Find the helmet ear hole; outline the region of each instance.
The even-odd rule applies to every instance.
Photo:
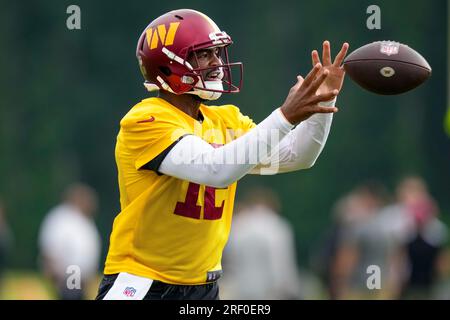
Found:
[[[162,73],[166,76],[170,76],[172,73],[169,67],[165,66],[160,66],[159,68]]]

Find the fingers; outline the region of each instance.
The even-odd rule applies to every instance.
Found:
[[[339,111],[340,110],[336,107],[322,107],[317,105],[307,107],[307,110],[304,111],[306,111],[312,115],[312,114],[321,113],[335,113]]]
[[[322,61],[324,66],[328,66],[332,64],[331,57],[331,47],[330,42],[327,40],[323,42]],[[349,43],[345,42],[342,47],[340,51],[337,55],[333,63],[334,66],[339,67],[342,63],[347,53],[349,48]],[[317,63],[320,63],[320,59],[317,50],[313,50],[311,56],[312,54],[312,63],[314,67]]]
[[[332,100],[338,95],[339,91],[336,89],[329,92],[322,94],[317,95],[312,99],[312,103],[317,104],[315,103],[331,101]]]
[[[316,77],[316,76],[321,69],[322,67],[323,66],[319,63],[317,63],[309,73],[306,77],[303,82],[303,85],[307,86],[311,84]]]
[[[294,90],[298,90],[300,88],[304,81],[304,78],[300,75],[298,75],[297,78],[297,82],[294,86],[293,88]]]
[[[320,75],[315,78],[309,87],[308,91],[311,92],[315,93],[320,86],[325,80],[326,78],[329,74],[329,70],[324,70]]]
[[[319,55],[317,50],[313,50],[311,56],[312,54],[312,65],[314,66],[319,63],[320,63],[320,60]]]
[[[347,53],[349,48],[349,44],[348,43],[344,43],[340,51],[337,55],[333,64],[334,66],[339,67],[342,63]]]
[[[323,46],[322,57],[322,61],[325,67],[331,65],[331,57],[330,42],[328,41],[324,41]]]
[[[340,110],[336,107],[324,107],[316,106],[318,107],[314,107],[315,114],[316,113],[335,113],[339,111]]]

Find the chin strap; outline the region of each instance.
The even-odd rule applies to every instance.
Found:
[[[213,91],[204,90],[200,88],[193,88],[192,91],[187,92],[184,94],[189,94],[196,95],[202,99],[209,100],[216,100],[221,97],[222,93]],[[223,86],[221,81],[205,81],[205,87],[208,89],[219,90],[223,90]],[[160,90],[159,86],[155,84],[147,82],[142,83],[146,89],[150,92],[156,91]],[[161,78],[161,85],[163,89],[167,91],[175,94],[171,88]]]
[[[199,87],[193,88],[193,90],[186,93],[191,94],[199,96],[201,99],[210,100],[216,100],[221,97],[222,93],[222,92],[211,91],[207,90],[204,90],[200,87],[203,87],[203,83],[199,82]],[[223,90],[223,86],[222,81],[205,81],[205,85],[206,89],[219,90]]]
[[[160,90],[160,88],[155,84],[149,82],[145,82],[143,83],[144,87],[148,90],[147,91],[151,92]]]

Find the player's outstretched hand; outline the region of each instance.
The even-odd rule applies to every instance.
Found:
[[[349,47],[348,43],[344,43],[340,51],[333,62],[332,61],[329,41],[324,41],[322,54],[323,66],[321,63],[317,50],[312,51],[312,56],[313,68],[305,79],[300,76],[297,77],[298,81],[291,89],[281,109],[287,120],[293,124],[297,124],[307,119],[312,115],[316,113],[334,113],[339,110],[334,107],[324,107],[319,105],[320,102],[325,102],[334,99],[342,88],[345,75],[345,71],[341,65],[347,53]]]
[[[321,64],[317,63],[304,80],[301,76],[297,77],[298,81],[290,90],[288,95],[285,101],[281,107],[281,110],[286,118],[290,123],[295,125],[307,119],[312,115],[316,113],[334,113],[338,111],[338,109],[334,107],[327,107],[319,106],[320,101],[321,102],[329,101],[335,98],[339,92],[337,89],[318,94],[316,94],[319,88],[328,76],[330,72],[329,70],[322,70],[323,68]]]
[[[327,70],[329,71],[329,75],[319,88],[317,94],[330,91],[336,89],[341,91],[345,75],[345,72],[342,64],[348,51],[349,45],[348,43],[344,43],[340,51],[336,56],[335,60],[332,61],[330,45],[330,41],[324,41],[323,44],[322,59],[323,67],[323,71]],[[312,64],[313,66],[321,62],[317,50],[312,50]]]

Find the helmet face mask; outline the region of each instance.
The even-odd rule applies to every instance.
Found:
[[[221,31],[213,21],[203,14],[193,10],[184,9],[169,12],[153,21],[144,31],[139,40],[136,53],[142,73],[146,81],[144,84],[149,91],[158,90],[165,90],[177,94],[194,94],[205,100],[215,100],[223,93],[238,93],[242,85],[242,76],[243,72],[242,63],[229,63],[228,46],[232,44],[232,40],[225,32]],[[210,51],[217,55],[218,63],[202,63],[197,54],[203,51]],[[232,68],[239,73],[237,84],[233,83],[232,74]],[[219,56],[215,53],[217,49]]]
[[[219,59],[220,63],[216,65],[200,66],[203,64],[199,61],[198,52],[202,52],[203,49],[193,51],[192,50],[187,61],[195,61],[195,65],[193,62],[190,64],[195,66],[192,71],[193,72],[185,75],[192,78],[196,77],[199,79],[193,87],[191,94],[198,94],[202,99],[214,100],[221,96],[222,93],[235,93],[239,92],[242,85],[242,63],[231,63],[229,62],[227,46],[217,46],[205,49],[213,51],[217,50],[218,53],[213,52]],[[239,84],[233,84],[232,73],[232,68],[237,69],[240,74]]]

